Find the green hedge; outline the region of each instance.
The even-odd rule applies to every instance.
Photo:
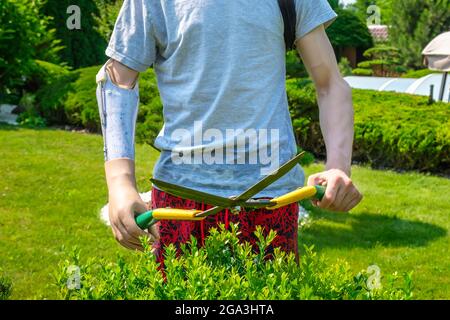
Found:
[[[430,70],[428,69],[422,69],[420,70],[411,70],[402,75],[402,78],[421,78],[431,74],[438,73],[440,72]]]
[[[450,173],[450,106],[445,103],[435,103],[429,106],[427,97],[393,93],[364,90],[353,90],[353,97],[355,112],[355,127],[354,160],[369,163],[375,167],[386,167],[404,170],[416,170],[443,173]],[[313,85],[310,81],[300,80],[287,80],[287,88],[291,113],[296,134],[299,143],[304,149],[312,151],[316,156],[325,157],[325,149],[319,126],[317,102]]]
[[[428,98],[424,97],[386,92],[355,90],[353,96],[355,108],[355,145],[354,158],[360,161],[368,162],[377,167],[390,167],[408,170],[413,169],[445,173],[450,172],[450,105],[445,103],[428,104]]]
[[[200,247],[193,236],[190,242],[181,246],[179,256],[173,244],[166,248],[164,263],[164,275],[160,270],[150,247],[144,244],[146,248],[145,253],[140,255],[139,259],[129,262],[122,258],[113,263],[102,259],[92,259],[86,262],[81,260],[79,251],[75,249],[70,258],[61,263],[55,275],[59,298],[70,300],[217,300],[312,300],[350,300],[411,299],[413,295],[412,273],[402,275],[392,274],[382,278],[379,283],[365,270],[354,274],[344,260],[331,264],[308,247],[298,264],[293,253],[288,255],[277,248],[273,249],[271,243],[276,236],[276,232],[265,230],[259,226],[254,233],[259,249],[254,251],[249,243],[240,243],[235,224],[227,232],[222,224],[220,230],[213,228],[205,241],[204,247]],[[80,277],[76,280],[72,269],[74,265],[80,268]]]
[[[387,167],[404,170],[417,170],[444,173],[448,173],[450,166],[450,109],[448,104],[440,103],[429,105],[427,97],[376,91],[355,90],[353,95],[355,110],[355,137],[354,160],[362,162],[367,162],[376,167]],[[49,124],[68,124],[96,131],[100,131],[97,103],[95,97],[95,75],[100,67],[96,66],[70,72],[64,69],[53,69],[45,84],[36,94],[36,101],[39,114],[45,118]],[[312,81],[299,79],[288,79],[287,84],[288,98],[296,136],[300,146],[320,157],[325,157],[325,149],[320,129],[316,94]],[[162,106],[158,91],[154,72],[150,70],[140,76],[141,102],[138,118],[137,141],[141,142],[152,143],[162,126]]]

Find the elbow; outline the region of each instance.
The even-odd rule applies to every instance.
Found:
[[[348,83],[343,79],[341,78],[338,85],[338,88],[342,93],[345,100],[350,102],[351,104],[352,102],[352,89]]]
[[[317,94],[319,99],[321,99],[332,96],[334,98],[340,97],[344,100],[351,102],[352,98],[352,90],[348,83],[340,76],[338,77],[329,77],[325,80],[321,82],[316,83]]]

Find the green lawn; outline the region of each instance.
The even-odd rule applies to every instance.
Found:
[[[106,203],[107,195],[103,172],[102,144],[100,136],[51,130],[20,129],[8,126],[0,126],[0,269],[12,279],[14,285],[13,298],[55,298],[55,290],[51,274],[70,248],[76,245],[82,249],[84,258],[101,256],[113,259],[120,253],[132,260],[136,254],[128,252],[117,245],[109,230],[98,218],[99,209]],[[387,171],[377,171],[361,167],[353,167],[354,179],[365,195],[363,203],[350,214],[334,214],[315,210],[311,216],[310,222],[303,227],[299,238],[300,244],[315,245],[316,250],[332,261],[339,259],[348,260],[355,272],[374,264],[378,265],[384,275],[397,271],[400,273],[414,271],[415,297],[420,299],[431,298],[450,298],[450,237],[448,233],[450,226],[450,180],[416,173],[400,174]],[[148,179],[158,153],[146,146],[139,146],[137,150],[137,176],[140,190],[149,191]],[[322,166],[314,165],[305,169],[310,173],[320,170]]]

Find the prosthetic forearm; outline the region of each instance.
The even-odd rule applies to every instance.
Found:
[[[96,77],[97,85],[97,98],[104,142],[104,156],[106,161],[122,158],[134,160],[135,156],[135,130],[138,110],[139,98],[139,90],[137,81],[132,89],[125,88],[121,87],[113,82],[107,70],[108,63],[101,68]]]

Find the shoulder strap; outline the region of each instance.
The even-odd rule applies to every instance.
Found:
[[[291,50],[294,49],[294,45],[296,34],[296,15],[295,0],[277,0],[283,17],[284,23],[284,36],[287,50]]]

